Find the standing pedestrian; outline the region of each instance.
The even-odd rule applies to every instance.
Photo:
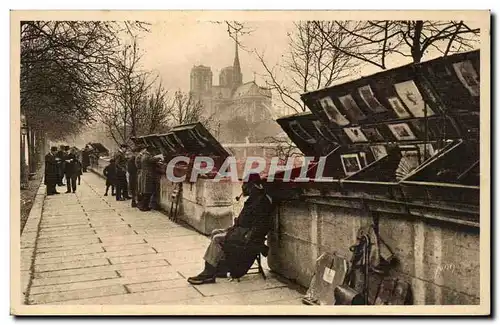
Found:
[[[66,180],[67,189],[66,193],[76,192],[77,186],[76,182],[78,177],[78,166],[79,166],[75,150],[71,149],[65,156],[65,162],[64,169]]]
[[[151,198],[155,189],[155,184],[154,179],[156,166],[155,161],[152,156],[150,152],[150,148],[148,147],[142,152],[141,161],[141,173],[142,171],[141,180],[142,194],[141,201],[138,208],[142,211],[147,211],[151,210],[150,201],[151,203]]]
[[[132,149],[127,161],[127,170],[129,177],[129,188],[132,199],[131,206],[133,207],[137,207],[138,197],[138,169],[136,163],[136,159],[138,155],[138,151],[142,149],[136,145]]]
[[[127,184],[126,179],[126,174],[127,160],[125,155],[125,151],[127,147],[127,144],[122,144],[119,149],[114,158],[115,162],[116,170],[116,182],[115,186],[116,200],[121,201],[131,198],[128,196],[128,190],[126,187]]]
[[[60,145],[58,150],[56,154],[56,156],[58,159],[58,178],[57,185],[60,186],[64,186],[65,184],[63,183],[64,177],[64,169],[65,151],[65,147],[64,145]]]
[[[135,159],[135,163],[137,170],[137,207],[140,207],[142,203],[143,189],[143,175],[141,162],[142,160],[143,154],[146,150],[145,147],[140,147],[140,150]]]
[[[115,194],[116,170],[115,160],[111,159],[109,164],[104,168],[103,173],[106,179],[106,188],[104,196],[108,196],[108,191],[111,186],[111,195],[113,196],[117,194]]]
[[[82,152],[82,166],[83,172],[87,172],[87,169],[90,165],[90,148],[87,144]]]
[[[59,166],[58,159],[56,155],[58,150],[57,147],[51,147],[50,152],[45,155],[45,164],[44,183],[46,186],[47,191],[47,195],[59,194],[56,189],[57,184],[59,179]]]

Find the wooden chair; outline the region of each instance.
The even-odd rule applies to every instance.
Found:
[[[264,244],[261,250],[256,256],[254,264],[249,270],[246,274],[261,274],[261,275],[265,281],[267,278],[261,263],[262,256],[267,257],[268,255],[269,247],[265,245]]]

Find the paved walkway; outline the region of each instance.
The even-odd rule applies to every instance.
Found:
[[[35,204],[21,239],[23,290],[26,294],[26,304],[90,304],[94,305],[123,304],[180,304],[191,305],[198,304],[257,305],[300,304],[301,294],[268,272],[267,281],[257,274],[246,275],[240,282],[217,279],[217,283],[193,287],[185,279],[196,274],[203,268],[202,256],[209,241],[207,237],[171,221],[161,212],[141,212],[130,207],[130,201],[118,202],[111,196],[103,197],[104,181],[95,174],[85,173],[76,194],[63,194],[46,197],[42,207],[41,202]],[[43,185],[37,198],[43,198]],[[65,192],[65,187],[58,187],[59,192]]]

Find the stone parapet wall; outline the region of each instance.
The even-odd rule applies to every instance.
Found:
[[[423,218],[408,213],[384,212],[376,211],[375,204],[366,204],[361,200],[326,196],[310,198],[306,196],[305,200],[284,202],[280,205],[274,230],[270,238],[270,253],[267,261],[272,270],[308,288],[315,269],[316,260],[323,252],[335,253],[350,260],[351,254],[348,248],[356,242],[356,233],[360,227],[370,225],[373,221],[373,214],[378,217],[380,237],[391,247],[399,262],[390,275],[410,282],[414,304],[422,305],[457,304],[461,305],[479,304],[480,287],[479,282],[479,227],[443,221],[436,218]],[[391,210],[398,211],[392,206]]]

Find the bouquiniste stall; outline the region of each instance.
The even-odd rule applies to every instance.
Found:
[[[366,224],[375,222],[380,235],[392,249],[399,261],[390,274],[410,284],[414,304],[476,304],[479,300],[479,64],[479,50],[440,58],[418,64],[411,64],[346,83],[305,94],[301,97],[311,112],[284,117],[277,121],[297,146],[306,155],[328,157],[324,175],[334,178],[331,182],[311,182],[300,185],[301,197],[292,204],[281,204],[272,240],[269,264],[272,269],[308,287],[315,272],[315,261],[323,252],[335,253],[348,259],[350,255],[349,246],[355,242],[357,230]]]

